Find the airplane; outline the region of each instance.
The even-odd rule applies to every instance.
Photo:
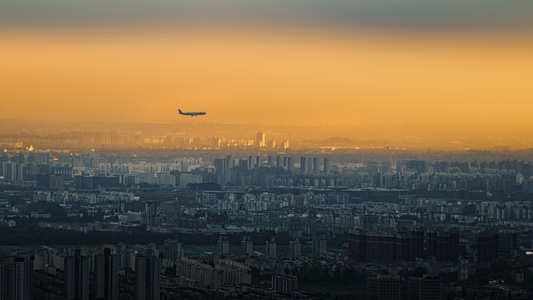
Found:
[[[178,109],[179,114],[193,117],[194,116],[204,115],[207,113],[205,112],[184,112],[180,110],[182,109]]]

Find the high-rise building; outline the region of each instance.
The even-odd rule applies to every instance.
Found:
[[[400,233],[396,234],[384,233],[367,233],[362,230],[350,235],[349,248],[349,257],[357,261],[378,261],[382,262],[399,261],[412,261],[416,258],[424,257],[424,231],[413,231],[410,233]]]
[[[424,252],[424,232],[423,230],[413,229],[411,232],[412,241],[411,244],[411,249],[412,253],[411,258],[415,259],[418,258],[423,258],[425,257]]]
[[[276,274],[272,275],[272,290],[278,293],[285,294],[290,294],[294,293],[297,289],[298,279],[296,276],[292,275],[279,274]]]
[[[323,163],[323,171],[324,175],[329,175],[330,171],[330,162],[329,158],[324,158]]]
[[[462,256],[464,257],[460,257],[459,262],[460,266],[458,272],[458,280],[461,281],[468,280],[470,273],[470,268],[469,261],[468,257],[466,257]]]
[[[168,268],[169,267],[173,267],[176,263],[176,261],[180,259],[183,255],[182,244],[181,242],[175,239],[168,239],[164,241],[164,253],[163,266]]]
[[[253,243],[250,239],[250,237],[243,237],[243,239],[241,242],[241,251],[243,256],[248,256],[253,254]]]
[[[441,300],[441,282],[439,276],[428,275],[426,274],[421,277],[409,277],[408,282],[408,300]]]
[[[32,299],[32,264],[30,256],[24,255],[25,256],[5,257],[0,257],[0,300],[16,299],[17,300],[27,300]]]
[[[266,146],[266,137],[264,133],[262,132],[258,132],[256,135],[256,139],[257,147],[258,147],[262,148]]]
[[[265,244],[265,255],[268,257],[276,257],[277,255],[277,245],[274,237],[272,237],[270,241],[266,241]]]
[[[221,255],[228,255],[229,253],[229,242],[226,237],[227,236],[220,236],[217,242],[217,253]]]
[[[89,257],[81,255],[80,249],[76,249],[73,255],[64,256],[64,265],[65,287],[65,299],[70,300],[74,299],[79,300],[89,300]]]
[[[154,257],[148,250],[146,255],[137,255],[135,259],[135,277],[136,300],[159,300],[161,292],[160,291],[160,260],[158,257]]]
[[[313,240],[313,254],[315,258],[319,258],[326,254],[327,250],[326,245],[326,238],[322,235],[318,236],[315,236]]]
[[[281,156],[277,156],[276,159],[276,168],[282,168],[283,166],[283,158]]]
[[[272,155],[269,155],[268,158],[268,167],[273,168],[275,167],[274,158]]]
[[[286,167],[289,172],[293,171],[294,167],[294,162],[292,157],[287,157],[287,163]]]
[[[95,264],[94,268],[95,282],[95,299],[109,299],[111,300],[118,299],[119,288],[118,281],[118,274],[120,262],[120,256],[117,254],[112,254],[110,248],[104,248],[103,254],[95,255]]]
[[[412,237],[407,233],[399,233],[395,235],[395,252],[396,250],[395,256],[396,260],[403,261],[413,261],[411,245],[412,243]]]
[[[369,276],[367,279],[367,299],[372,300],[400,300],[400,278],[396,277],[386,276]]]
[[[319,158],[315,157],[313,159],[313,174],[318,174],[319,172]]]
[[[494,230],[490,230],[488,231],[484,231],[480,232],[477,236],[478,250],[478,262],[481,263],[489,262],[498,257],[498,232]]]
[[[248,165],[247,169],[250,170],[254,168],[254,163],[253,156],[251,155],[248,156],[247,165]]]
[[[291,259],[296,259],[301,256],[301,243],[299,239],[297,238],[293,241],[289,241],[289,257],[293,258]]]
[[[217,183],[221,184],[225,184],[228,179],[229,175],[228,163],[227,158],[215,158],[214,164],[215,168],[215,173],[217,177]]]
[[[443,232],[437,231],[430,231],[427,233],[428,239],[428,255],[431,257],[435,257],[437,261],[444,261],[457,262],[459,255],[459,232],[456,230],[452,230]]]
[[[500,230],[498,233],[498,258],[501,259],[506,259],[511,257],[514,250],[518,248],[517,238],[517,234],[516,233],[512,231],[508,231]]]
[[[300,158],[300,172],[301,174],[305,174],[309,172],[308,166],[308,162],[309,158],[303,156],[301,157]]]

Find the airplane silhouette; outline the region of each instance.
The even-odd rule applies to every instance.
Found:
[[[193,117],[194,116],[204,115],[207,113],[205,112],[184,112],[180,110],[182,109],[178,109],[179,114]]]

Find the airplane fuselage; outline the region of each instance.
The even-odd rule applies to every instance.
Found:
[[[179,109],[178,110],[179,114],[187,116],[192,116],[190,117],[204,115],[207,113],[205,112],[184,112]]]

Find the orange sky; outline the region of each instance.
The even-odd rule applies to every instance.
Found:
[[[75,30],[5,30],[0,32],[0,119],[19,119],[139,122],[185,122],[176,109],[208,111],[206,116],[195,118],[194,122],[206,123],[311,125],[360,127],[377,126],[388,132],[403,127],[423,128],[440,132],[468,131],[473,135],[486,134],[495,129],[509,133],[532,134],[531,118],[533,107],[533,44],[519,36],[441,35],[395,35],[388,32],[337,32],[313,28],[236,28],[229,26],[216,29],[201,26],[176,30],[156,26],[143,28],[79,28]]]

